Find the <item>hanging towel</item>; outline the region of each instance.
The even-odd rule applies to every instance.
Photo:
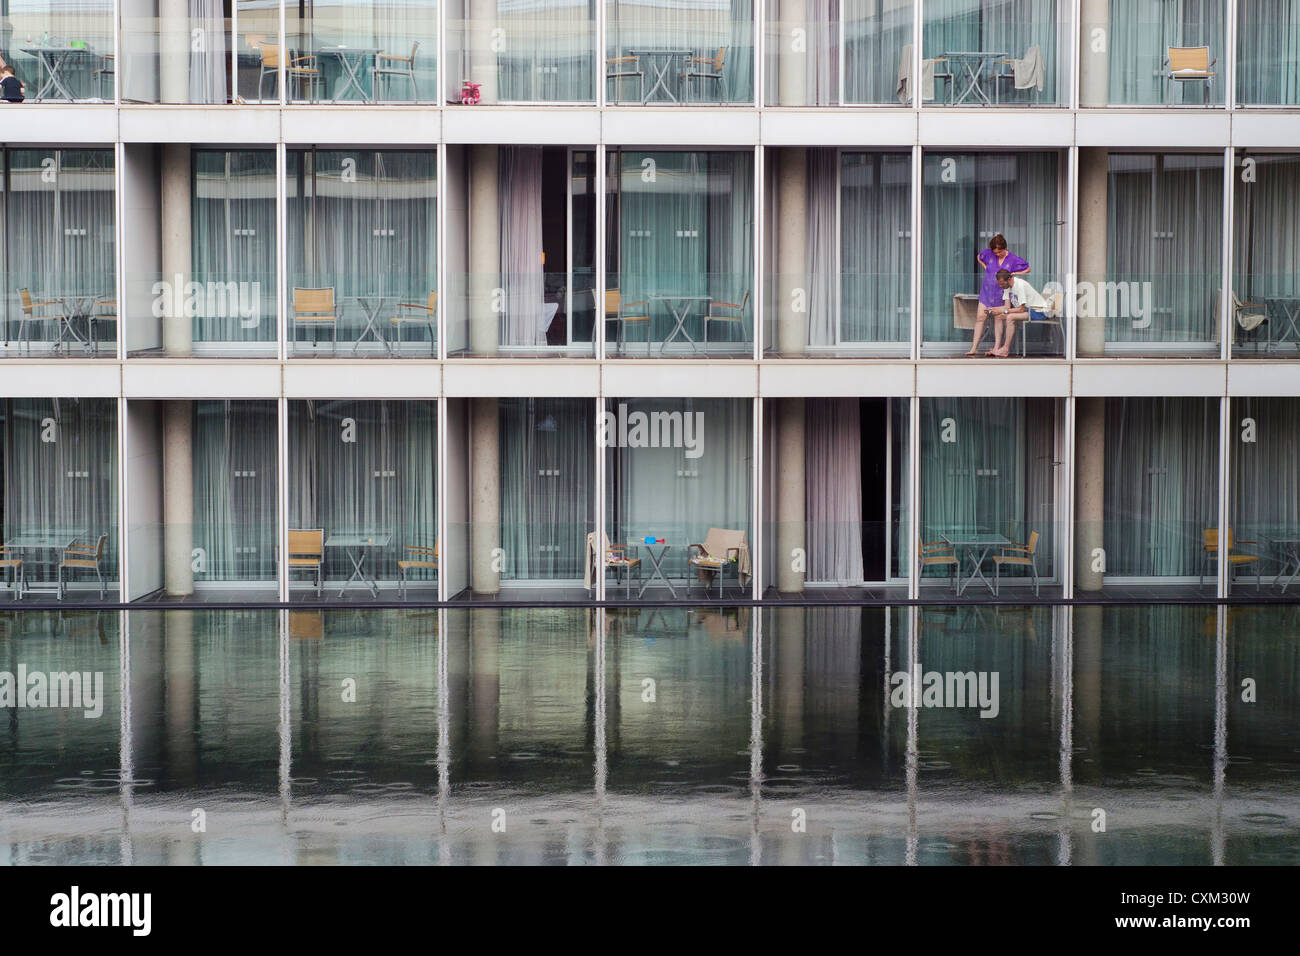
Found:
[[[1045,82],[1045,66],[1040,47],[1035,45],[1030,47],[1026,52],[1024,58],[1014,61],[1014,83],[1016,90],[1035,89],[1041,92],[1044,88]]]
[[[913,46],[909,43],[903,49],[900,61],[896,94],[900,102],[907,103],[911,97],[911,87]],[[931,59],[922,60],[921,85],[921,93],[923,102],[933,100],[935,95],[935,61]]]

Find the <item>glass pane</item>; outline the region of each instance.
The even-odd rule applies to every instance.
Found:
[[[1233,294],[1229,319],[1235,358],[1300,354],[1300,220],[1294,214],[1294,197],[1300,193],[1300,155],[1241,153],[1235,177]]]
[[[620,105],[754,103],[754,0],[724,0],[703,6],[690,0],[606,0],[606,94],[608,103]]]
[[[1226,3],[1222,0],[1101,0],[1085,4],[1081,29],[1081,106],[1129,105],[1222,105],[1224,101],[1223,77],[1226,70],[1225,35]]]
[[[1290,0],[1238,0],[1238,43],[1237,90],[1238,102],[1244,105],[1295,105],[1300,102],[1300,6]]]
[[[1001,354],[1064,354],[1063,313],[1064,272],[1061,266],[1067,245],[1065,230],[1064,163],[1059,154],[1050,152],[986,153],[927,152],[923,161],[923,355],[980,353],[1001,348]],[[984,332],[993,332],[993,346],[982,346]],[[1012,308],[1009,317],[991,311]],[[1011,274],[999,279],[1000,270]]]
[[[117,334],[114,153],[111,149],[63,150],[27,149],[7,151],[3,201],[7,226],[5,238],[5,355],[52,355],[115,358]]]
[[[677,152],[610,150],[607,180],[607,293],[605,307],[607,354],[631,357],[696,354],[751,356],[753,336],[753,155],[747,152]]]
[[[1230,595],[1266,594],[1293,594],[1300,569],[1300,453],[1294,438],[1300,428],[1300,399],[1290,398],[1233,398],[1229,509],[1228,560],[1230,564]],[[1216,553],[1215,562],[1222,559],[1223,552]]]
[[[289,270],[287,288],[289,348],[294,355],[430,356],[436,353],[436,153],[432,151],[377,151],[356,149],[329,151],[292,150],[288,154],[287,238]]]
[[[121,33],[122,95],[123,102],[152,103],[221,104],[231,102],[231,32],[234,23],[229,0],[194,0],[180,9],[188,12],[188,16],[178,16],[175,4],[163,16],[158,0],[123,0]],[[267,12],[274,12],[278,30],[278,10],[268,11],[264,2],[248,11],[248,23],[240,22],[245,29],[255,28],[258,20],[267,21]],[[100,68],[99,78],[111,100],[113,73],[111,60]],[[237,4],[241,17],[252,4]]]
[[[14,67],[16,76],[25,85],[24,94],[29,101],[101,102],[113,100],[114,64],[114,3],[110,0],[79,0],[75,3],[53,4],[45,0],[9,0],[4,9],[4,32],[0,36],[0,53],[6,62]]]
[[[922,102],[941,106],[1002,107],[1053,105],[1061,104],[1068,91],[1066,67],[1067,58],[1059,55],[1067,40],[1071,4],[1057,0],[928,0],[923,6],[924,16],[921,84]],[[911,64],[904,67],[910,76]]]
[[[595,0],[477,0],[453,0],[448,8],[448,50],[446,80],[449,102],[476,105],[503,103],[551,102],[589,103],[595,101]]]

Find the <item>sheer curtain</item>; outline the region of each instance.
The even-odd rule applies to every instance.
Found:
[[[238,300],[232,304],[229,294],[224,298],[225,310],[222,314],[196,316],[192,333],[195,342],[274,341],[276,333],[276,283],[275,278],[276,210],[275,155],[271,150],[222,151],[196,149],[193,154],[192,280],[202,283],[236,284]]]
[[[587,398],[510,398],[500,400],[502,546],[505,551],[503,579],[582,579],[586,537],[594,521],[593,403]]]
[[[1056,17],[1059,0],[926,0],[924,10],[923,55],[928,58],[942,57],[949,52],[998,51],[1008,58],[1022,58],[1031,47],[1037,46],[1042,54],[1044,65],[1044,89],[1039,95],[1041,102],[1052,103],[1056,101],[1057,28]],[[1000,103],[1032,102],[1036,90],[1016,90],[1013,83],[1003,81],[997,92]],[[958,91],[965,89],[965,82],[959,78],[956,82]],[[989,85],[984,89],[992,97],[995,90]],[[965,100],[968,105],[976,105],[975,97]],[[1007,72],[996,65],[995,72]]]
[[[501,100],[519,102],[589,102],[593,100],[594,8],[590,0],[497,0],[497,23],[511,40],[498,55]]]
[[[1039,577],[1051,576],[1055,536],[1052,456],[1043,452],[1052,447],[1053,418],[1051,401],[1007,398],[958,399],[926,399],[921,402],[921,450],[922,540],[932,540],[949,531],[964,532],[984,531],[1002,534],[1014,541],[1025,542],[1032,531],[1040,532],[1037,554]]]
[[[754,102],[753,67],[754,9],[751,0],[607,0],[607,56],[611,58],[629,55],[628,51],[659,49],[689,51],[696,56],[714,57],[721,47],[724,51],[724,68],[729,102]],[[722,95],[718,82],[691,80],[688,93],[686,86],[672,86],[681,102],[717,102]],[[611,80],[607,88],[612,96],[621,97],[623,102],[636,102],[632,81],[619,81],[624,85],[614,86]],[[680,69],[675,62],[666,78],[671,85]],[[650,102],[672,102],[661,91]],[[646,92],[650,92],[655,77],[647,75]]]
[[[923,259],[926,275],[922,291],[925,317],[924,340],[935,342],[969,342],[972,332],[954,327],[952,297],[958,293],[978,293],[984,272],[975,259],[996,233],[1004,234],[1011,252],[1024,257],[1032,267],[1028,279],[1040,292],[1045,282],[1057,277],[1057,240],[1059,156],[1054,152],[954,154],[928,154],[924,161],[924,203]]]
[[[905,153],[844,153],[841,158],[840,211],[841,299],[839,337],[842,342],[907,342],[911,334],[910,280],[911,272],[911,156]]]
[[[863,583],[862,536],[861,429],[859,400],[855,398],[808,399],[805,405],[806,437],[805,485],[808,563],[807,580],[854,586]]]
[[[913,3],[896,0],[840,0],[844,50],[844,102],[851,104],[898,104],[896,95],[898,68],[906,46],[910,44],[913,31]]]
[[[1181,576],[1199,575],[1203,567],[1202,529],[1217,527],[1218,400],[1183,398],[1106,399],[1104,543],[1107,575],[1122,577]]]
[[[276,576],[276,507],[277,415],[274,401],[203,400],[194,403],[194,516],[193,543],[206,554],[206,569],[196,574],[196,582],[273,581]]]
[[[35,301],[47,300],[68,296],[115,297],[115,198],[113,154],[111,150],[7,150],[6,232],[4,248],[7,299],[10,317],[14,319],[19,290],[28,289]],[[111,323],[103,334],[116,334]],[[53,328],[46,328],[44,333],[53,337]]]
[[[330,47],[372,48],[389,55],[407,57],[411,55],[413,42],[420,41],[415,64],[419,101],[430,102],[435,93],[437,3],[406,0],[305,0],[305,6],[289,3],[286,14],[291,24],[300,10],[304,19],[299,22],[300,38],[290,42],[291,55],[315,55],[322,75],[318,96],[328,99],[340,95],[345,77],[339,59],[332,55],[320,56],[319,50]],[[378,91],[372,89],[371,58],[365,57],[357,71],[357,80],[367,94],[387,100],[411,101],[410,83],[403,78],[386,78]],[[305,97],[307,86],[295,83],[291,88],[294,98]],[[342,101],[360,101],[355,88],[350,88]]]
[[[613,542],[639,544],[646,535],[665,539],[670,548],[664,567],[685,574],[688,543],[701,542],[711,527],[744,530],[751,535],[750,475],[752,463],[751,402],[741,399],[611,399],[608,404],[612,414],[625,404],[628,412],[702,414],[702,455],[689,458],[685,447],[613,447],[609,448],[610,513],[609,533]]]
[[[1169,47],[1209,47],[1211,59],[1217,58],[1215,84],[1212,91],[1212,102],[1223,102],[1223,80],[1227,63],[1224,39],[1225,0],[1110,0],[1110,102],[1116,104],[1158,104],[1166,102],[1162,65]],[[1168,103],[1205,103],[1203,83],[1176,83],[1168,94]]]
[[[384,297],[387,310],[398,302],[424,304],[436,285],[436,153],[432,151],[350,151],[289,151],[288,156],[288,221],[289,301],[292,309],[292,287],[331,287],[344,306],[344,320],[337,334],[340,342],[359,336],[365,320],[354,297]],[[428,337],[428,331],[417,325],[404,331],[404,338]],[[380,324],[387,322],[388,312],[380,315]],[[301,340],[312,333],[298,333]]]
[[[1238,0],[1238,40],[1237,93],[1240,103],[1260,105],[1295,105],[1300,103],[1300,4],[1292,0]]]
[[[218,104],[228,102],[227,75],[229,59],[226,43],[227,22],[223,10],[223,0],[189,0],[190,18],[190,101],[197,104]]]
[[[748,152],[719,151],[706,154],[707,240],[705,244],[709,274],[707,292],[715,300],[739,303],[749,294],[746,321],[752,337],[756,312],[753,282],[754,214],[753,154]],[[733,340],[741,337],[733,332]]]
[[[1221,155],[1111,153],[1109,161],[1107,275],[1110,282],[1134,283],[1147,312],[1139,316],[1131,293],[1129,315],[1107,318],[1107,340],[1113,342],[1158,343],[1208,343],[1217,339],[1216,294],[1220,286],[1223,170]]]
[[[1236,205],[1234,227],[1234,284],[1238,297],[1245,301],[1257,301],[1262,297],[1291,295],[1300,287],[1300,219],[1295,210],[1295,197],[1300,194],[1300,154],[1250,154],[1255,163],[1256,177],[1253,182],[1242,182],[1240,176],[1235,177]],[[1273,329],[1275,337],[1288,328]]]
[[[327,534],[391,535],[389,547],[368,550],[366,568],[377,580],[397,580],[396,562],[408,546],[434,547],[437,537],[436,500],[436,403],[420,401],[341,401],[314,400],[290,402],[290,461],[289,522],[293,528],[323,528]],[[353,569],[343,548],[327,548],[326,576],[345,580]]]
[[[0,542],[22,535],[76,532],[78,544],[94,546],[100,535],[106,533],[104,575],[110,581],[117,578],[117,437],[116,404],[112,399],[52,399],[8,399],[0,401],[0,423],[3,445],[3,496],[0,517]],[[36,561],[36,554],[25,556]]]
[[[1270,534],[1293,538],[1300,529],[1300,444],[1294,439],[1300,432],[1300,398],[1239,398],[1233,400],[1233,422],[1237,433],[1233,435],[1229,514],[1235,540],[1258,540],[1258,545],[1243,549],[1266,555],[1265,572],[1277,569],[1274,559],[1279,557],[1270,540]],[[1247,417],[1256,422],[1255,442],[1240,441],[1240,424]]]
[[[501,340],[503,344],[517,346],[546,346],[546,324],[544,320],[544,276],[542,222],[542,147],[507,146],[499,149],[500,273],[505,295],[505,311],[502,316]]]
[[[837,266],[836,229],[839,182],[838,152],[833,148],[814,148],[807,151],[807,210],[805,270],[808,284],[808,344],[822,347],[837,344],[838,307],[836,286],[839,270]]]

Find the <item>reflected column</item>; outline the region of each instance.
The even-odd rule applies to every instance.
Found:
[[[1074,656],[1072,690],[1072,699],[1075,715],[1071,722],[1071,734],[1077,727],[1081,737],[1095,747],[1100,745],[1102,685],[1103,626],[1104,608],[1097,605],[1073,607],[1072,641]],[[1076,865],[1091,865],[1096,863],[1096,837],[1089,833],[1090,838],[1081,840],[1072,861]]]
[[[195,671],[194,646],[194,611],[170,611],[164,613],[164,664],[166,677],[164,686],[165,742],[168,771],[174,786],[183,783],[186,789],[193,789],[197,781]],[[168,856],[169,864],[199,864],[201,860],[198,836],[191,832],[187,838],[173,843]],[[184,859],[178,858],[183,854],[188,854]]]
[[[750,862],[752,866],[761,865],[761,805],[763,774],[762,736],[763,716],[762,696],[763,690],[763,666],[762,611],[756,608],[751,616],[752,628],[751,651],[751,697],[750,782],[752,814]]]

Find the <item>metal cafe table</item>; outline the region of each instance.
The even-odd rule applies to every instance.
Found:
[[[353,346],[353,352],[356,353],[366,336],[371,335],[383,346],[388,355],[393,356],[392,345],[382,333],[376,323],[384,305],[393,296],[373,294],[359,294],[351,297],[359,304],[364,320],[364,325]]]
[[[391,533],[362,533],[360,534],[330,534],[323,543],[325,548],[343,548],[348,557],[353,569],[349,578],[340,589],[338,596],[342,597],[353,581],[358,581],[371,592],[373,597],[378,597],[378,588],[377,581],[365,572],[365,560],[370,550],[385,549],[390,545],[392,538]]]
[[[977,578],[983,582],[990,594],[994,593],[993,585],[982,572],[984,562],[995,548],[1010,546],[1013,542],[1004,535],[985,532],[965,532],[953,530],[939,533],[941,537],[956,551],[963,550],[970,557],[973,567],[971,574],[964,582],[959,581],[957,592],[959,597]]]
[[[992,63],[1009,55],[1005,52],[955,51],[942,54],[952,65],[951,69],[954,87],[959,79],[966,80],[966,88],[958,95],[954,95],[950,100],[950,105],[960,105],[973,96],[985,105],[992,106],[992,99],[982,85],[987,74],[992,72],[988,69]],[[964,75],[959,77],[958,72],[959,67]]]
[[[653,98],[656,91],[661,90],[674,103],[681,103],[668,84],[668,74],[674,62],[679,58],[684,58],[695,55],[693,50],[671,49],[658,48],[660,49],[629,49],[628,53],[633,56],[646,59],[654,81],[640,102],[645,105]]]
[[[36,95],[30,98],[36,101],[44,100],[52,90],[68,101],[76,101],[75,97],[65,84],[65,72],[78,67],[95,67],[100,56],[85,43],[78,46],[67,45],[53,46],[30,45],[21,47],[21,51],[36,59],[40,70],[46,74],[45,79]]]
[[[647,554],[651,570],[650,574],[643,583],[638,593],[638,600],[642,597],[646,591],[657,578],[668,588],[674,599],[678,598],[675,589],[663,570],[663,562],[672,545],[663,543],[657,556],[651,540],[646,540],[640,546]]]
[[[62,528],[51,528],[29,533],[22,533],[4,541],[2,548],[24,552],[24,584],[23,593],[59,594],[57,575],[57,564],[67,549],[75,545],[86,533],[86,529]],[[27,573],[28,554],[33,552],[41,556],[55,555],[52,560],[47,557],[37,562],[48,569],[53,568],[55,572],[53,581],[46,581],[36,587]]]
[[[318,58],[335,57],[340,65],[340,76],[330,102],[338,103],[349,90],[355,90],[363,103],[372,103],[373,99],[363,86],[359,74],[367,61],[377,56],[382,50],[375,48],[350,47],[343,45],[321,47],[316,50]]]
[[[647,298],[651,301],[664,302],[674,319],[674,326],[662,343],[660,353],[662,355],[667,346],[680,335],[690,343],[693,351],[699,352],[698,345],[685,329],[685,322],[690,317],[693,304],[697,302],[711,302],[713,297],[709,295],[650,294]]]

